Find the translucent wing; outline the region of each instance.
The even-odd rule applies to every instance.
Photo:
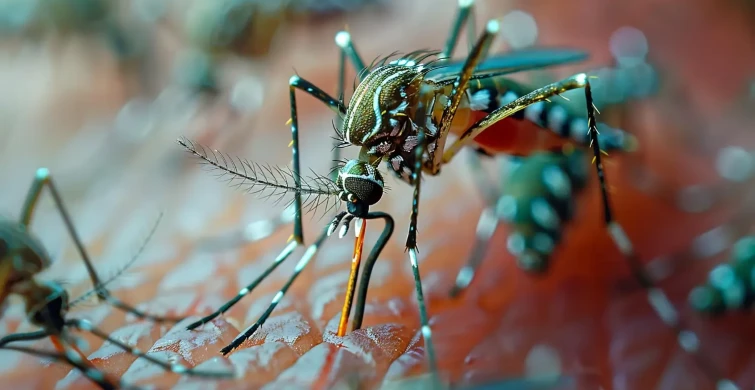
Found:
[[[578,62],[588,58],[588,54],[584,51],[562,48],[533,48],[510,52],[496,56],[489,57],[478,66],[475,72],[474,79],[480,79],[514,73],[521,71],[530,70],[565,64]],[[425,79],[441,83],[452,79],[458,75],[462,68],[465,60],[461,59],[437,66],[426,74]]]

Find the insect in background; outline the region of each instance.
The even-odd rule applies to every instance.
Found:
[[[179,322],[180,318],[154,316],[138,310],[112,296],[106,287],[115,277],[105,281],[100,279],[73,225],[71,218],[47,168],[39,168],[26,197],[19,221],[0,220],[0,305],[12,293],[24,299],[26,311],[31,323],[42,328],[38,331],[6,335],[0,339],[0,348],[4,348],[8,343],[37,340],[49,337],[60,354],[72,365],[83,364],[90,368],[94,367],[76,345],[75,339],[68,329],[72,328],[91,333],[135,356],[143,358],[169,371],[181,374],[209,377],[230,378],[236,375],[232,372],[208,372],[196,371],[179,364],[166,363],[147,355],[99,330],[86,320],[67,318],[67,313],[72,306],[92,295],[113,306],[142,318],[160,322]],[[92,290],[70,303],[68,294],[59,283],[37,281],[35,276],[51,265],[51,258],[39,240],[28,229],[42,191],[46,185],[49,189],[58,211],[86,267],[93,285]],[[89,370],[82,373],[104,388],[115,388],[104,377]],[[71,351],[75,352],[80,361],[71,364]],[[136,261],[137,253],[127,266]]]
[[[485,255],[490,240],[499,220],[510,224],[513,229],[507,240],[509,250],[517,259],[518,264],[522,269],[532,272],[542,272],[548,267],[551,256],[556,246],[560,243],[564,225],[570,222],[573,217],[576,206],[576,195],[583,190],[589,177],[589,163],[584,152],[578,149],[572,149],[568,151],[550,152],[536,152],[514,165],[500,190],[493,187],[488,179],[483,176],[482,167],[473,170],[472,174],[479,187],[485,189],[484,193],[497,195],[489,202],[495,205],[484,210],[478,225],[474,249],[467,263],[459,272],[451,296],[457,296],[470,284],[476,271]]]
[[[347,32],[337,33],[336,42],[342,49],[342,58],[349,57],[360,79],[348,106],[299,76],[293,76],[290,81],[293,168],[289,171],[240,160],[198,146],[185,140],[178,140],[182,145],[209,165],[243,184],[258,185],[261,192],[268,188],[276,194],[294,193],[295,220],[293,240],[280,254],[269,270],[273,269],[304,241],[301,220],[303,195],[307,196],[304,205],[314,209],[324,204],[328,210],[342,200],[346,205],[346,211],[337,214],[325,231],[307,251],[303,259],[308,261],[326,237],[340,226],[343,237],[353,219],[369,217],[369,208],[381,199],[384,189],[383,177],[376,168],[383,160],[397,176],[415,188],[407,245],[419,304],[421,328],[431,371],[436,372],[435,356],[416,257],[416,228],[419,204],[419,184],[422,171],[433,176],[439,174],[441,165],[450,161],[458,151],[495,123],[513,115],[531,105],[572,89],[585,88],[588,104],[592,104],[588,77],[584,74],[579,74],[508,101],[469,127],[463,117],[465,130],[455,143],[445,149],[445,143],[460,104],[471,105],[468,90],[471,80],[482,80],[518,71],[539,68],[577,61],[585,57],[583,52],[561,49],[543,49],[520,51],[482,61],[494,37],[499,30],[499,23],[493,20],[489,22],[466,60],[450,64],[442,61],[447,55],[422,63],[439,53],[423,51],[410,53],[390,62],[388,57],[367,68],[355,49]],[[335,180],[318,175],[305,179],[301,177],[299,159],[298,122],[295,93],[297,89],[306,92],[324,103],[343,118],[343,130],[337,130],[338,147],[361,146],[360,158],[348,161],[337,167]],[[472,5],[472,1],[463,1],[444,53],[451,53]],[[207,318],[197,322],[198,326],[225,311],[247,293],[270,272],[266,271],[251,285],[241,290],[236,298]],[[253,334],[258,327],[257,323],[221,352],[228,353]],[[602,179],[597,132],[592,129],[590,139],[596,153],[597,165]],[[274,298],[271,308],[279,301],[289,284]],[[297,265],[294,276],[298,275],[306,261]],[[583,131],[587,132],[589,122],[585,121]],[[587,113],[594,118],[591,105]]]
[[[109,49],[121,70],[129,77],[133,76],[138,79],[140,88],[147,89],[154,84],[148,62],[148,54],[153,41],[150,36],[153,22],[148,22],[135,13],[127,14],[121,11],[118,3],[108,0],[38,0],[36,1],[6,1],[0,13],[0,36],[13,39],[19,37],[28,42],[43,42],[49,39],[56,40],[76,37],[96,40]]]
[[[693,289],[689,295],[689,301],[693,308],[697,311],[714,315],[719,315],[729,311],[745,310],[752,306],[755,295],[755,236],[749,235],[740,239],[733,245],[729,254],[729,260],[714,267],[708,274],[708,280]]]
[[[195,0],[189,6],[182,24],[182,33],[186,38],[191,48],[180,60],[175,72],[175,77],[179,83],[197,90],[218,93],[218,68],[225,57],[241,57],[247,59],[259,59],[269,53],[276,37],[284,24],[292,22],[297,13],[310,15],[315,14],[324,14],[329,11],[342,12],[353,10],[377,1],[372,0],[360,1],[346,1],[339,4],[330,3],[313,5],[305,1],[270,2],[258,1],[216,0]]]
[[[702,281],[689,293],[688,302],[698,312],[713,316],[720,316],[730,312],[745,310],[752,306],[755,295],[755,237],[752,229],[753,209],[750,205],[755,194],[751,188],[755,177],[755,154],[738,146],[730,146],[719,151],[717,165],[719,176],[726,181],[723,185],[704,188],[712,202],[706,210],[712,209],[719,210],[724,207],[731,208],[731,216],[726,223],[712,228],[696,237],[688,250],[666,258],[663,265],[673,267],[675,263],[700,262],[727,255],[726,260],[713,267],[707,274],[707,280]]]

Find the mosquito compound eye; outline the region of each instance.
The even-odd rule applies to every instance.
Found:
[[[347,195],[347,201],[354,203],[361,202],[367,205],[372,205],[376,203],[381,199],[384,189],[384,183],[383,178],[379,171],[369,163],[357,160],[351,160],[340,169],[337,183]]]

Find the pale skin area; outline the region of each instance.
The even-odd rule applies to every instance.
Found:
[[[287,31],[271,56],[263,78],[269,83],[258,115],[248,115],[224,124],[225,108],[214,105],[184,128],[170,121],[152,135],[148,144],[139,144],[127,164],[114,170],[119,176],[104,187],[116,194],[114,203],[103,203],[107,192],[85,192],[85,179],[64,191],[76,223],[89,233],[88,245],[102,274],[118,267],[140,244],[160,209],[167,213],[152,244],[156,251],[133,270],[135,288],[116,289],[117,295],[134,304],[154,299],[164,274],[191,264],[219,263],[214,273],[227,279],[217,287],[204,283],[169,284],[163,288],[182,298],[198,287],[209,303],[193,302],[171,314],[195,314],[213,308],[238,290],[237,271],[250,265],[254,257],[269,262],[268,252],[278,252],[289,231],[283,231],[266,241],[243,250],[243,256],[230,255],[227,264],[216,258],[193,260],[189,254],[192,238],[233,227],[242,219],[249,221],[278,214],[280,208],[243,196],[195,167],[172,140],[210,126],[222,127],[223,134],[210,140],[212,147],[261,162],[285,165],[290,159],[286,83],[295,68],[299,74],[330,92],[335,92],[337,53],[332,36],[347,22],[358,50],[367,61],[394,51],[441,47],[455,8],[452,0],[428,8],[425,1],[398,7],[381,16],[355,15],[313,26],[302,25]],[[432,316],[439,316],[434,334],[442,368],[451,369],[454,376],[485,377],[486,362],[499,361],[505,374],[523,375],[522,362],[534,345],[547,344],[559,351],[564,370],[574,373],[598,371],[604,389],[612,385],[612,373],[623,373],[631,354],[654,343],[664,345],[663,356],[680,356],[670,334],[644,305],[642,296],[607,295],[605,287],[626,271],[600,227],[596,187],[591,187],[578,217],[585,229],[564,245],[547,280],[539,283],[515,270],[501,243],[494,245],[481,273],[488,275],[459,302],[451,302],[443,296],[469,248],[481,203],[474,189],[464,187],[463,164],[460,160],[424,186],[419,241],[420,253],[431,257],[420,264],[426,284],[437,283],[440,287],[426,287]],[[36,166],[71,163],[72,157],[60,156],[60,146],[71,139],[87,118],[112,118],[124,101],[126,85],[105,53],[77,42],[60,55],[48,49],[3,65],[3,84],[18,93],[2,100],[3,128],[9,129],[2,156],[2,178],[13,185],[2,193],[2,212],[15,216]],[[723,45],[687,34],[723,30],[695,28],[704,22],[691,16],[685,24],[684,38],[698,43],[687,49],[660,24],[648,23],[646,32],[662,65],[675,70],[683,83],[694,83],[693,108],[708,107],[711,130],[721,134],[741,132],[736,126],[716,130],[719,115],[755,60],[744,48],[753,46],[743,39]],[[609,165],[608,180],[617,188],[616,213],[645,259],[687,246],[691,238],[720,222],[722,215],[712,215],[705,218],[681,215],[639,194],[620,176],[621,170]],[[589,7],[599,18],[588,25],[578,20],[556,21],[570,13],[581,14],[579,5],[547,2],[532,10],[541,29],[540,43],[594,49],[591,65],[609,59],[607,36],[618,27],[628,24],[643,29],[641,6],[628,7],[636,13]],[[591,318],[640,318],[647,321],[652,340],[631,345],[625,359],[606,362],[607,342],[597,343],[588,351],[577,351],[553,331],[577,322],[578,314],[527,312],[527,303],[551,300],[558,290],[567,310]],[[698,182],[700,169],[678,169],[710,166],[710,156],[691,157],[687,150],[674,146],[676,118],[661,114],[669,106],[684,114],[676,101],[666,97],[635,119],[644,126],[642,140],[655,145],[647,154],[655,172],[679,185]],[[400,316],[368,317],[364,327],[386,322],[399,322],[406,328],[395,333],[410,340],[418,323],[412,301],[409,268],[401,248],[406,230],[406,217],[397,219],[395,238],[386,258],[400,281],[375,285],[374,296],[383,302],[395,297],[407,307]],[[331,112],[317,101],[299,94],[299,116],[302,129],[302,165],[325,173],[331,133]],[[229,313],[236,326],[195,357],[201,362],[208,359],[255,318],[245,319],[255,300],[268,301],[296,260],[291,262]],[[320,259],[336,264],[306,272],[293,288],[291,297],[309,307],[308,294],[316,280],[348,269],[348,252],[333,251],[343,259]],[[525,345],[501,357],[476,344],[539,324],[548,324],[520,336]],[[31,227],[50,245],[65,243],[57,217],[44,208]],[[408,216],[410,189],[400,183],[388,183],[393,188],[381,203],[383,210]],[[701,10],[709,26],[725,26],[745,38],[744,22],[717,8]],[[629,374],[632,387],[657,384],[665,367],[661,365]],[[632,329],[584,325],[575,335],[599,334],[600,340],[617,339]],[[753,361],[751,350],[718,351],[739,360],[730,367],[735,378]],[[449,319],[463,313],[483,330],[469,337]],[[339,309],[342,291],[314,321],[321,331]],[[709,268],[701,265],[674,280],[683,292]],[[29,373],[40,367],[27,357],[10,377],[30,384]],[[735,317],[725,328],[735,342],[752,324]],[[695,329],[706,329],[702,343],[714,343],[724,332],[700,320]],[[98,325],[109,332],[123,327],[127,319],[115,312]],[[505,14],[504,6],[480,3],[477,28],[482,27],[482,15]],[[145,351],[166,331],[155,327],[136,343]],[[46,85],[39,69],[45,61],[55,61],[55,74]],[[84,274],[60,273],[67,268],[58,267],[48,276],[80,281]],[[68,169],[57,179],[65,189],[66,180],[80,180],[80,171]],[[183,168],[168,178],[162,167],[169,161],[179,161]],[[52,367],[44,380],[48,384],[65,375],[66,369]],[[18,310],[8,310],[8,330],[16,329]],[[282,366],[267,374],[273,377],[294,361],[282,352]],[[388,354],[379,358],[382,372],[396,356]],[[582,69],[579,65],[558,69],[561,77]],[[455,249],[436,250],[436,244],[453,240]],[[87,213],[81,201],[97,202],[97,210]],[[422,26],[422,33],[406,34],[405,26],[409,25]],[[303,342],[288,347],[302,354],[309,347]],[[113,251],[112,238],[118,236],[123,255]],[[304,239],[312,240],[317,232],[310,223]],[[182,307],[174,297],[159,307]],[[328,245],[352,247],[350,238]],[[86,81],[69,85],[70,75],[76,75]],[[735,57],[739,60],[718,64],[713,59]],[[658,242],[658,231],[676,231]],[[101,345],[95,339],[87,338],[93,351]],[[79,264],[70,252],[64,264]],[[508,323],[499,323],[505,312],[514,318]],[[165,47],[175,47],[172,38],[163,37]],[[722,54],[699,57],[714,48]],[[275,313],[281,316],[294,310],[281,308]],[[232,75],[244,73],[231,63]],[[692,370],[692,362],[684,360],[683,369]],[[716,181],[706,170],[704,181]],[[186,194],[201,188],[203,196]],[[174,248],[176,252],[158,252],[159,248]],[[585,267],[570,266],[581,258]],[[195,220],[201,224],[195,229],[187,227]],[[19,356],[3,352],[3,359]],[[683,306],[685,293],[675,303]],[[396,348],[406,350],[407,340]],[[574,303],[600,296],[584,304]],[[745,120],[732,120],[741,127]],[[715,141],[727,145],[722,136]],[[312,309],[301,310],[311,317]],[[443,229],[451,222],[455,229]]]

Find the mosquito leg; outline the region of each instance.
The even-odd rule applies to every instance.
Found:
[[[495,212],[494,207],[487,207],[482,212],[477,225],[475,243],[472,251],[466,264],[462,267],[457,275],[454,286],[449,293],[450,297],[457,297],[468,287],[474,278],[476,272],[483,260],[488,248],[489,243],[499,224],[499,220]]]
[[[304,91],[324,103],[333,110],[340,116],[346,115],[346,106],[340,101],[335,99],[313,84],[295,75],[289,79],[289,84],[291,115],[290,124],[291,122],[292,141],[291,143],[293,159],[293,175],[296,188],[301,188],[300,158],[299,155],[299,131],[296,101],[296,88]],[[301,193],[297,191],[294,196],[294,204],[296,212],[293,237],[298,244],[304,244],[302,221],[302,206]]]
[[[437,373],[437,366],[434,347],[432,340],[432,335],[428,318],[417,260],[417,223],[419,207],[422,166],[422,159],[426,150],[424,130],[420,127],[418,132],[417,145],[414,151],[414,168],[412,174],[412,182],[414,186],[414,190],[412,207],[409,230],[406,243],[406,247],[408,251],[414,279],[420,317],[421,330],[425,345],[430,372],[434,374]]]
[[[498,191],[491,183],[485,174],[480,161],[480,154],[487,154],[482,148],[475,153],[469,153],[468,164],[475,184],[481,191],[487,207],[482,211],[476,230],[476,241],[466,265],[460,269],[454,285],[449,294],[453,298],[461,294],[470,284],[487,251],[488,245],[499,224],[499,220],[495,213],[495,206],[498,195]],[[473,3],[469,1],[469,19],[467,23],[467,35],[469,51],[469,55],[473,54],[475,43],[474,38],[476,33]],[[486,45],[480,54],[483,60],[487,58],[490,45]]]
[[[340,102],[343,104],[345,100],[346,64],[346,50],[340,50],[339,57],[338,84],[336,94]],[[333,141],[332,155],[331,161],[334,163],[341,160],[340,140],[336,137]],[[336,115],[336,123],[337,129],[343,129],[343,121],[340,115]],[[331,171],[330,176],[331,180],[335,182],[337,179],[338,173],[335,169]],[[336,36],[336,42],[338,42],[338,33]]]
[[[242,334],[238,336],[227,346],[220,350],[222,354],[226,355],[237,348],[253,335],[259,327],[263,325],[277,305],[302,271],[316,254],[322,244],[327,237],[327,227],[317,239],[314,244],[309,246],[296,266],[293,274],[280,290],[274,297],[269,307],[255,323]]]
[[[457,109],[462,99],[466,94],[468,83],[471,78],[476,67],[482,60],[483,54],[487,49],[500,29],[499,21],[491,20],[487,24],[484,32],[479,38],[466,60],[459,75],[454,82],[449,102],[444,109],[440,124],[438,127],[438,138],[436,150],[440,151],[444,150],[448,134]],[[431,174],[437,174],[442,163],[443,153],[436,153],[432,165]]]
[[[353,44],[350,33],[346,31],[341,31],[336,34],[335,39],[336,44],[341,48],[342,54],[348,57],[352,63],[359,79],[362,80],[366,77],[366,65],[356,50],[355,46]]]
[[[477,268],[479,267],[487,251],[488,245],[499,224],[499,220],[496,215],[495,208],[497,200],[499,196],[499,191],[492,185],[483,168],[478,153],[469,153],[468,163],[469,167],[469,171],[477,188],[481,190],[486,206],[479,218],[476,230],[476,241],[466,265],[461,269],[457,275],[455,284],[450,293],[450,297],[456,297],[462,293],[469,285],[473,279]]]
[[[473,22],[474,24],[474,18],[470,18],[470,16],[473,12],[474,0],[458,0],[458,6],[457,13],[449,33],[444,49],[440,56],[447,58],[451,56],[458,42],[458,38],[466,21],[469,27],[468,32],[474,33]]]
[[[112,337],[106,333],[93,326],[89,321],[80,319],[71,319],[66,321],[66,325],[84,331],[86,331],[108,342],[138,358],[142,358],[162,368],[167,371],[179,374],[199,377],[212,378],[232,378],[236,376],[235,371],[204,371],[198,370],[176,363],[170,363],[164,362],[149,355]]]
[[[85,265],[91,281],[97,290],[97,296],[101,301],[105,301],[121,309],[129,312],[141,318],[147,319],[159,322],[177,322],[181,320],[180,318],[175,318],[155,316],[145,313],[132,307],[112,296],[108,290],[104,287],[102,282],[95,270],[92,262],[75,228],[72,220],[56,186],[53,181],[50,173],[47,168],[39,168],[36,173],[34,180],[27,194],[21,213],[21,223],[27,227],[30,223],[44,186],[48,187],[61,217],[74,244]]]
[[[353,330],[361,329],[364,313],[369,283],[373,268],[378,258],[391,236],[395,226],[393,218],[389,214],[382,212],[371,212],[364,218],[365,220],[376,219],[383,219],[385,222],[385,226],[376,243],[365,262],[361,277],[359,284],[359,290],[355,310],[355,314],[352,327]]]
[[[120,388],[123,386],[117,386],[108,380],[102,372],[83,363],[77,355],[69,352],[63,354],[38,350],[30,348],[17,346],[2,346],[1,349],[11,350],[24,353],[31,355],[60,361],[64,361],[80,371],[83,375],[96,384],[103,390],[115,390]],[[132,386],[131,388],[136,388]]]
[[[220,315],[223,314],[229,310],[245,296],[251,292],[268,276],[281,264],[283,263],[299,245],[296,241],[290,241],[281,253],[276,258],[272,264],[253,281],[248,285],[239,291],[237,295],[214,312],[187,326],[187,330],[193,330],[211,321]]]
[[[509,117],[531,105],[542,101],[546,101],[554,96],[559,95],[567,91],[585,87],[587,84],[588,75],[581,73],[535,90],[513,101],[498,108],[471,126],[452,144],[443,150],[442,159],[443,164],[449,163],[462,147],[466,145],[485,130],[502,119]]]
[[[595,110],[589,81],[586,81],[585,93],[588,117],[589,134],[594,155],[594,161],[600,184],[600,188],[604,212],[605,223],[610,236],[627,262],[630,269],[636,280],[647,292],[647,300],[661,320],[676,333],[678,343],[682,349],[693,357],[707,374],[716,381],[717,388],[721,389],[725,388],[729,389],[738,388],[731,380],[724,378],[720,372],[699,349],[700,341],[697,335],[684,324],[675,308],[664,291],[656,285],[645,269],[634,249],[632,243],[619,223],[614,220],[606,183],[606,178],[601,159],[602,152],[599,145],[595,114]]]
[[[1,338],[0,339],[0,347],[4,347],[6,344],[21,341],[32,341],[42,339],[49,336],[49,332],[43,330],[25,333],[18,333],[7,335]]]

